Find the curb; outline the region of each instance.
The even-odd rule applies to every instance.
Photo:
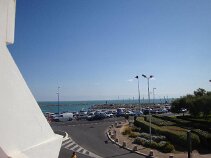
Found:
[[[53,132],[59,135],[63,136],[63,140],[61,141],[64,141],[70,138],[69,137],[69,136],[67,132],[59,130],[60,131],[55,131]]]
[[[64,135],[63,141],[67,140],[68,138],[69,140],[69,136],[67,132],[65,132],[65,137]]]
[[[144,156],[148,158],[159,158],[157,157],[151,156],[147,155],[147,154],[132,150],[132,149],[125,147],[121,146],[123,145],[119,143],[112,139],[109,134],[109,129],[107,129],[106,132],[106,134],[109,140],[113,143],[124,149],[125,149],[133,153],[134,153]]]

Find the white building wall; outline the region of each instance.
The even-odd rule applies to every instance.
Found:
[[[6,44],[13,43],[14,37],[14,29],[15,23],[14,19],[15,15],[15,0],[0,0],[0,109],[1,107],[0,114],[0,156],[5,155],[16,158],[20,157],[21,158],[27,157],[32,158],[54,158],[58,157],[59,152],[61,145],[62,138],[54,133],[51,128],[47,121],[43,115],[37,103],[29,89],[13,59],[8,49],[7,48]]]

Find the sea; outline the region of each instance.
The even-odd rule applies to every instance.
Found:
[[[60,101],[58,104],[58,101],[38,101],[38,105],[39,105],[43,113],[48,112],[56,113],[60,112],[76,112],[82,110],[87,110],[91,108],[95,105],[110,104],[138,104],[138,100],[95,100],[93,101]],[[155,99],[154,102],[155,104],[172,103],[170,102],[174,99],[172,98],[170,99]],[[147,103],[149,101],[147,100],[141,100],[141,104]]]

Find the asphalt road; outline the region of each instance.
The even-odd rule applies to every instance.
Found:
[[[66,123],[55,123],[52,125],[54,129],[66,131],[75,142],[87,150],[100,156],[106,158],[145,158],[135,153],[132,153],[127,150],[121,148],[114,144],[109,141],[106,144],[105,141],[109,139],[107,137],[105,134],[106,129],[113,123],[116,121],[116,118],[114,119],[113,119],[97,121],[91,122],[93,121],[74,121]],[[69,158],[72,152],[62,148],[60,154],[59,158]],[[88,157],[88,156],[77,153],[79,158],[83,158]],[[117,118],[118,121],[122,119],[123,118]]]

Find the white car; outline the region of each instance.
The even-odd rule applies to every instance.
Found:
[[[68,113],[70,112],[66,113],[63,113],[58,115],[58,114],[53,116],[53,121],[61,121],[62,122],[67,121],[71,121],[73,118],[73,113]]]
[[[106,112],[105,115],[106,113],[106,117],[110,118],[114,116],[112,113]]]
[[[94,117],[95,116],[95,112],[89,112],[86,119],[88,119],[88,120]]]

